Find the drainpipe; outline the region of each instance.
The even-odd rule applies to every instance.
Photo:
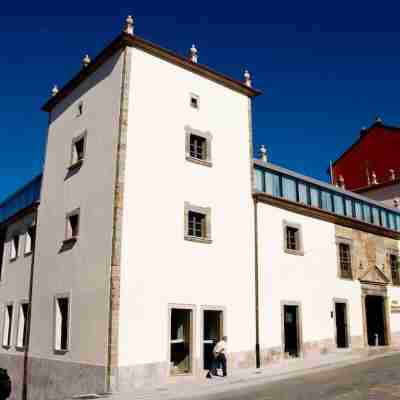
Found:
[[[261,366],[260,358],[259,325],[259,278],[258,255],[258,218],[257,199],[253,197],[254,205],[254,229],[255,251],[255,257],[254,255],[255,263],[255,314],[256,342],[255,346],[256,360],[256,367],[258,370]]]
[[[23,374],[22,400],[27,400],[28,398],[27,390],[28,386],[28,358],[30,341],[31,323],[32,299],[33,290],[34,274],[34,268],[35,256],[37,232],[37,206],[35,210],[34,223],[34,231],[32,243],[31,265],[30,272],[29,288],[28,301],[28,309],[26,325],[26,332],[25,334],[26,340],[24,352]]]

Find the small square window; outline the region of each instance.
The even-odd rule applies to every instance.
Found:
[[[210,231],[211,209],[207,207],[200,207],[192,205],[185,203],[185,239],[193,241],[198,241],[202,242],[211,243]]]
[[[10,242],[10,260],[16,260],[18,256],[19,252],[19,235],[14,235],[16,236],[13,236]]]
[[[303,248],[301,228],[300,224],[295,224],[284,221],[283,223],[284,229],[284,250],[286,253],[298,255],[303,255]]]
[[[29,307],[27,302],[26,302],[19,304],[18,326],[17,337],[17,341],[16,346],[21,349],[22,349],[26,348],[27,342],[27,329],[28,309]]]
[[[67,215],[66,222],[66,240],[76,240],[79,234],[79,230],[80,214],[79,210],[77,210]]]
[[[190,97],[190,105],[192,108],[199,109],[199,97],[197,95],[191,94]]]
[[[186,160],[190,161],[194,163],[210,167],[212,166],[211,148],[212,134],[209,132],[203,132],[187,127],[189,126],[185,127],[186,133],[185,140]]]
[[[83,134],[73,140],[72,144],[71,155],[71,166],[74,166],[79,163],[82,163],[85,157],[86,145],[86,134]]]
[[[5,307],[4,315],[3,330],[3,347],[9,348],[12,344],[12,334],[13,312],[13,305],[8,303]]]
[[[54,338],[54,350],[57,352],[67,352],[69,345],[69,325],[70,303],[68,297],[60,296],[61,297],[56,297],[55,302],[54,329],[55,327]]]
[[[207,142],[205,138],[192,134],[190,136],[190,156],[196,159],[201,160],[206,160],[207,156]]]

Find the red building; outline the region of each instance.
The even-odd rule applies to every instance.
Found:
[[[379,186],[385,186],[395,184],[400,182],[400,127],[389,126],[384,124],[378,117],[371,127],[362,129],[359,138],[332,164],[332,180],[334,184],[341,185],[341,180],[347,189],[366,194],[371,189],[375,189]]]

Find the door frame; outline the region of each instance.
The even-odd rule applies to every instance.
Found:
[[[334,341],[336,349],[346,350],[347,349],[351,349],[352,346],[351,341],[351,336],[350,331],[351,333],[350,324],[350,320],[349,303],[347,299],[341,298],[333,298],[333,309],[334,331]],[[337,333],[336,312],[336,303],[345,304],[346,308],[346,316],[345,314],[346,322],[346,335],[347,347],[343,348],[339,348],[337,344]]]
[[[361,289],[362,314],[363,320],[363,331],[364,347],[369,347],[368,342],[368,330],[366,312],[366,298],[368,295],[382,297],[384,310],[383,309],[384,328],[384,332],[385,346],[390,346],[391,342],[390,314],[390,310],[389,297],[387,291],[386,285],[379,285],[367,284],[363,283]]]
[[[196,345],[195,341],[196,323],[196,306],[188,304],[180,304],[174,303],[172,304],[168,304],[168,323],[167,327],[168,331],[167,337],[168,341],[167,346],[168,376],[176,376],[171,374],[171,317],[173,309],[178,309],[190,311],[190,356],[189,358],[190,372],[186,373],[178,374],[184,376],[189,376],[194,375],[196,368],[195,357]]]
[[[282,300],[281,303],[281,352],[283,356],[285,353],[285,315],[284,310],[285,306],[297,306],[297,319],[296,323],[297,329],[297,338],[298,354],[298,358],[301,358],[303,355],[303,340],[302,317],[302,305],[300,301],[294,301]]]
[[[204,332],[204,311],[215,311],[222,312],[222,332],[221,336],[227,336],[227,314],[225,306],[209,305],[201,305],[200,308],[200,357],[198,369],[201,371],[204,371],[204,346],[203,342]]]

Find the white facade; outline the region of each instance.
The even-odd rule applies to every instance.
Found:
[[[284,209],[282,198],[275,199],[276,204],[259,201],[254,211],[257,187],[253,187],[251,108],[252,89],[139,39],[123,37],[116,50],[111,46],[95,61],[79,74],[45,106],[50,113],[50,120],[40,204],[37,216],[37,231],[29,354],[29,399],[53,398],[111,390],[125,391],[141,385],[163,382],[176,372],[170,349],[178,343],[189,347],[190,362],[186,372],[191,375],[203,375],[206,355],[205,318],[206,311],[218,311],[219,334],[229,336],[229,368],[250,367],[256,364],[256,296],[259,300],[259,331],[262,365],[285,355],[282,308],[286,303],[299,305],[301,321],[301,354],[336,350],[334,300],[347,301],[349,340],[351,347],[365,345],[365,322],[361,280],[343,280],[338,275],[338,221],[313,214]],[[4,259],[0,295],[3,308],[0,326],[5,326],[4,307],[28,298],[31,257],[21,257],[11,263],[6,255]],[[375,232],[374,240],[384,245],[388,235],[392,252],[398,250],[398,233],[350,219],[344,225],[356,233]],[[20,363],[22,354],[15,348],[18,336],[15,331],[12,345],[0,347],[0,360],[8,360],[14,381],[22,382],[21,374],[12,365]],[[289,254],[285,249],[284,224],[300,226],[302,254]],[[206,210],[202,228],[207,234],[200,238],[188,233],[189,210]],[[182,311],[191,317],[178,327],[186,330],[185,341],[172,337],[173,311]],[[206,142],[205,159],[192,159],[190,145],[190,132]],[[6,228],[6,252],[10,251],[11,233],[23,226],[30,226],[32,215]],[[390,280],[382,276],[389,299],[400,302],[400,287],[390,287]],[[391,332],[400,333],[400,313],[390,315]],[[12,400],[19,399],[20,392],[14,392]],[[20,253],[26,241],[20,240]]]

